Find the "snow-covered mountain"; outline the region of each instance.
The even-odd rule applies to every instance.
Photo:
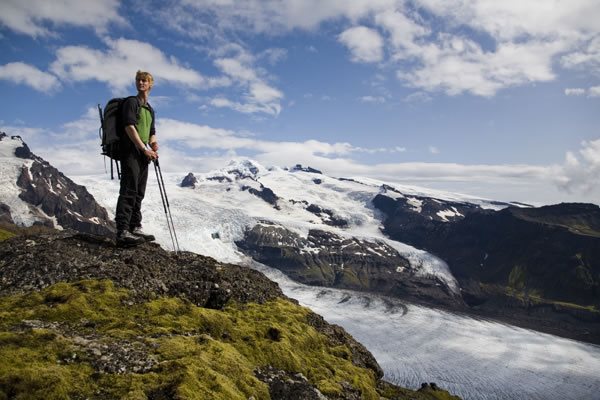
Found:
[[[225,230],[225,234],[218,233],[223,241],[236,243],[249,253],[265,255],[265,248],[283,247],[287,250],[295,249],[297,258],[302,258],[310,271],[307,278],[308,283],[334,283],[348,278],[343,266],[352,262],[351,254],[360,259],[353,261],[363,266],[375,263],[381,267],[383,259],[399,258],[385,271],[389,278],[399,273],[405,281],[410,276],[429,278],[433,284],[446,286],[453,293],[459,288],[444,262],[426,253],[398,242],[392,241],[381,232],[383,215],[374,208],[372,200],[377,194],[384,193],[393,197],[405,197],[411,206],[417,209],[422,202],[418,197],[434,197],[440,206],[433,218],[446,219],[458,215],[456,204],[461,203],[473,208],[485,208],[498,209],[508,205],[459,195],[420,190],[412,187],[399,187],[369,179],[339,179],[326,176],[316,170],[298,165],[289,169],[273,167],[268,169],[250,159],[231,163],[225,168],[207,173],[187,176],[183,186],[191,187],[189,195],[194,196],[225,214],[244,215],[239,221],[231,221],[226,218],[214,221],[215,231]],[[234,232],[230,232],[228,226],[233,223],[239,227]],[[331,270],[327,270],[327,265],[335,265]]]
[[[412,277],[414,284],[425,283],[430,291],[423,293],[429,296],[445,294],[450,298],[459,292],[458,284],[445,262],[426,252],[389,238],[382,231],[384,214],[374,206],[372,200],[379,195],[402,202],[412,212],[431,220],[448,221],[462,218],[468,213],[502,210],[507,204],[455,194],[438,192],[369,179],[328,177],[311,168],[266,168],[251,160],[241,160],[215,171],[187,175],[183,187],[182,180],[186,174],[164,174],[171,212],[181,248],[215,258],[220,261],[248,265],[261,271],[280,284],[285,293],[321,314],[328,320],[344,327],[375,355],[389,380],[417,389],[423,380],[436,382],[466,399],[562,398],[567,399],[593,398],[599,390],[600,347],[510,326],[405,303],[399,300],[366,293],[304,285],[293,281],[279,271],[251,259],[248,254],[268,259],[268,251],[278,251],[278,255],[305,262],[310,272],[305,277],[331,278],[327,273],[333,273],[333,283],[374,283],[357,273],[354,281],[352,271],[372,271],[374,264],[387,259],[389,264],[379,272],[386,277]],[[143,208],[145,229],[154,233],[162,247],[171,248],[171,242],[156,178],[151,173]],[[120,185],[105,175],[74,177],[78,183],[86,186],[100,205],[106,207],[108,220],[112,218]],[[0,200],[11,207],[11,215],[18,216],[16,196],[22,189],[14,185]],[[13,217],[16,222],[30,224],[32,219]],[[1,168],[2,176],[9,175],[5,166]],[[328,270],[325,266],[333,260],[337,262]],[[28,216],[29,206],[25,205],[22,211]],[[261,240],[249,240],[252,236]]]
[[[9,136],[4,133],[0,132],[0,203],[1,219],[21,225],[29,226],[39,224],[57,228],[69,228],[84,232],[99,234],[108,234],[114,231],[114,224],[108,219],[108,215],[103,207],[99,206],[84,186],[78,185],[44,160],[32,153],[28,147],[19,136]]]

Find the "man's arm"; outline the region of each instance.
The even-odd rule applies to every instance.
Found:
[[[156,135],[152,134],[149,139],[149,144],[152,150],[156,152],[157,152],[159,147],[158,144],[156,137]]]
[[[131,140],[135,147],[150,159],[154,159],[159,158],[155,150],[150,150],[146,148],[139,135],[135,126],[133,125],[129,125],[125,127],[125,131]],[[150,142],[152,146],[152,139],[156,143],[155,135],[150,137]]]

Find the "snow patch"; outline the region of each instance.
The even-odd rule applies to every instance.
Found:
[[[451,207],[451,209],[444,210],[437,212],[437,215],[445,222],[449,222],[449,218],[464,217],[464,215],[459,212],[455,207]]]
[[[422,209],[423,201],[412,197],[408,197],[407,200],[407,204],[409,204],[411,206],[412,210],[418,213],[422,213]]]

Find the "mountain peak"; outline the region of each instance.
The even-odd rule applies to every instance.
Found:
[[[10,136],[4,132],[0,132],[0,157],[16,157],[26,159],[34,159],[35,156],[31,152],[28,146],[19,135],[14,135]]]
[[[19,225],[28,226],[34,224],[39,224],[63,229],[68,228],[95,234],[112,234],[114,230],[114,224],[109,218],[107,211],[99,205],[85,187],[77,184],[67,177],[45,160],[31,152],[27,145],[19,135],[10,135],[0,131],[0,161],[3,167],[3,172],[0,176],[0,207],[5,210],[4,218]]]
[[[240,178],[251,177],[256,177],[260,173],[266,171],[267,169],[259,163],[253,160],[249,159],[243,159],[239,160],[231,160],[226,168],[227,173],[235,175]]]

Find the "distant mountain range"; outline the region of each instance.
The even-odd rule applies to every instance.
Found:
[[[185,233],[198,251],[226,260],[241,260],[244,255],[282,271],[294,279],[307,284],[368,291],[456,311],[500,319],[511,323],[600,344],[600,207],[590,204],[562,204],[537,208],[517,203],[506,203],[362,178],[332,178],[313,168],[297,165],[291,168],[266,168],[251,160],[241,160],[221,169],[201,174],[181,174],[177,180],[179,187],[172,187],[173,206],[185,211]],[[45,223],[97,234],[112,234],[113,224],[107,213],[84,188],[75,184],[44,161],[32,155],[21,139],[4,136],[1,143],[4,153],[18,151],[27,157],[11,166],[14,175],[4,174],[3,179],[17,182],[3,185],[3,216],[19,223]],[[90,178],[88,187],[97,197],[106,198],[106,186]],[[149,211],[146,223],[160,230],[152,215],[160,216],[160,212]]]

